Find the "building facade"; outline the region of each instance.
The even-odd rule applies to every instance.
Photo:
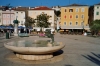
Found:
[[[0,25],[2,25],[2,10],[0,10]]]
[[[66,29],[70,30],[71,28],[71,30],[78,29],[89,29],[88,20],[88,9],[89,7],[85,5],[72,4],[72,5],[61,7],[61,21],[60,25],[61,29]]]
[[[61,9],[61,7],[59,6],[53,6],[52,9],[54,9],[56,11],[60,11]]]
[[[25,27],[24,23],[25,25],[25,11],[16,11],[15,9],[15,19],[16,17],[19,22],[19,26],[21,26]]]
[[[2,25],[6,25],[7,26],[11,24],[13,25],[13,21],[15,20],[15,15],[14,10],[5,10],[7,11],[2,11]]]
[[[96,4],[95,6],[94,4],[94,20],[100,20],[100,4]]]
[[[48,21],[51,23],[51,26],[49,26],[54,28],[54,10],[51,9],[47,7],[43,6],[40,7],[37,7],[33,9],[29,10],[28,11],[28,16],[35,19],[37,18],[37,16],[43,13],[48,15],[52,17],[51,18],[50,17]]]

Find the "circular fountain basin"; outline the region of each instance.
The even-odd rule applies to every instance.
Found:
[[[7,43],[4,44],[4,46],[8,49],[13,51],[16,52],[16,56],[22,59],[31,60],[36,60],[47,59],[53,57],[53,52],[55,52],[63,48],[65,45],[60,42],[52,44],[47,40],[36,40],[32,41],[26,40],[23,40],[19,41],[14,41]]]

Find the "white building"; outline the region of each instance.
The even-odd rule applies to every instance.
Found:
[[[29,10],[28,11],[28,16],[32,18],[36,19],[37,16],[43,13],[47,14],[48,15],[52,17],[50,18],[49,19],[50,24],[51,22],[51,26],[49,26],[54,28],[54,10],[44,6],[40,6],[42,7],[37,7],[33,9]]]
[[[0,10],[0,25],[2,25],[2,10]]]
[[[16,19],[15,18],[14,10],[5,10],[7,11],[2,11],[2,25],[9,25],[14,23],[12,22]]]
[[[58,11],[62,10],[61,9],[60,6],[53,6],[52,9]]]
[[[25,11],[19,11],[21,10],[17,11],[15,9],[15,18],[16,20],[16,17],[19,22],[19,26],[21,26],[25,27],[24,23],[25,25]]]
[[[100,4],[96,4],[95,6],[94,4],[94,20],[100,20]]]

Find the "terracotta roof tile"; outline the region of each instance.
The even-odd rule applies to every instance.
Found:
[[[42,6],[38,7],[30,10],[52,10],[52,9],[45,6]]]

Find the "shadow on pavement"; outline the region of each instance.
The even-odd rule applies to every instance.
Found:
[[[61,50],[58,51],[53,53],[54,56],[57,56],[63,54],[63,51]]]
[[[100,54],[96,54],[92,52],[91,51],[92,56],[90,55],[81,55],[84,57],[94,63],[100,66]]]
[[[67,66],[73,66],[71,65],[64,65]]]

